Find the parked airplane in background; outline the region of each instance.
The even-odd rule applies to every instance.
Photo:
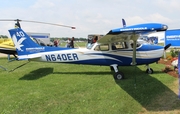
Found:
[[[165,31],[161,31],[163,32],[158,32],[152,33],[146,36],[150,38],[152,37],[156,37],[158,39],[158,43],[165,43]]]
[[[11,54],[15,56],[17,53],[16,52],[16,48],[15,50],[14,44],[11,38],[2,39],[4,38],[0,39],[3,41],[0,43],[0,53],[8,54],[12,55]]]
[[[167,31],[168,26],[163,24],[157,23],[148,23],[146,24],[141,24],[130,26],[124,26],[123,28],[119,28],[111,30],[104,36],[95,43],[90,46],[90,47],[82,49],[58,47],[44,47],[40,46],[31,40],[29,36],[20,28],[13,29],[9,30],[11,36],[15,45],[17,52],[19,61],[20,60],[28,59],[34,61],[50,62],[59,63],[80,64],[95,65],[99,65],[110,66],[111,69],[114,70],[114,79],[120,80],[124,78],[124,74],[118,70],[118,66],[123,66],[140,65],[144,64],[147,65],[146,73],[153,73],[153,69],[149,67],[149,64],[156,62],[163,56],[164,52],[170,45],[164,47],[156,45],[140,44],[137,41],[141,33],[155,32],[162,31]]]
[[[15,46],[14,48],[14,44],[12,40],[13,39],[4,40],[3,38],[1,39],[0,40],[0,53],[8,54],[10,55],[14,55],[16,57],[17,52],[16,51]],[[21,28],[21,26],[20,22],[27,22],[36,23],[45,24],[59,26],[68,28],[75,29],[75,27],[71,26],[64,25],[51,23],[36,21],[25,20],[15,19],[0,19],[0,21],[13,21],[17,22],[15,24],[15,28]],[[43,46],[44,45],[45,45],[43,42],[35,38],[30,37],[34,40],[32,41],[34,41],[39,44]]]

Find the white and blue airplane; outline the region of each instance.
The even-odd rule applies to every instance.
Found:
[[[153,69],[149,67],[149,64],[156,62],[163,56],[164,52],[170,45],[164,46],[166,47],[155,45],[145,44],[141,44],[136,41],[142,33],[156,32],[161,31],[165,31],[168,29],[168,25],[157,23],[148,23],[146,24],[140,24],[131,26],[127,26],[123,23],[124,27],[110,30],[106,35],[90,46],[86,48],[76,48],[54,47],[44,47],[37,44],[33,41],[31,39],[21,28],[17,28],[9,30],[9,32],[13,40],[18,55],[18,59],[21,60],[28,59],[28,60],[45,62],[62,63],[77,64],[96,65],[100,65],[109,66],[114,72],[114,79],[119,80],[123,79],[124,75],[120,70],[119,72],[118,66],[123,66],[140,65],[145,64],[147,67],[146,73],[153,73]]]

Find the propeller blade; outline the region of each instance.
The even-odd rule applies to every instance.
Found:
[[[166,50],[172,45],[170,44],[169,44],[165,46],[164,49],[165,50]]]

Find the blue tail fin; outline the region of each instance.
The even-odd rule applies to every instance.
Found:
[[[13,29],[9,30],[9,32],[11,36],[15,46],[16,50],[18,54],[18,56],[23,56],[27,55],[26,56],[30,54],[34,54],[38,52],[42,52],[45,51],[45,47],[40,46],[33,41],[21,28],[15,28],[17,29]]]
[[[126,23],[124,19],[122,19],[123,28],[124,27],[126,27]]]

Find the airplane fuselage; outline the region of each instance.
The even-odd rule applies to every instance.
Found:
[[[133,50],[131,49],[118,49],[114,50],[110,49],[104,51],[99,50],[95,50],[96,47],[100,45],[99,44],[95,44],[91,49],[83,48],[78,49],[60,50],[48,52],[37,53],[42,55],[38,58],[34,59],[30,59],[30,60],[47,62],[62,63],[80,64],[99,65],[103,65],[108,66],[114,64],[116,64],[120,66],[127,66],[131,65],[132,61]],[[136,61],[137,65],[145,64],[149,64],[158,61],[162,56],[164,52],[164,50],[162,46],[152,45],[140,45],[136,50]],[[108,44],[108,47],[112,46],[110,45],[112,44]]]

